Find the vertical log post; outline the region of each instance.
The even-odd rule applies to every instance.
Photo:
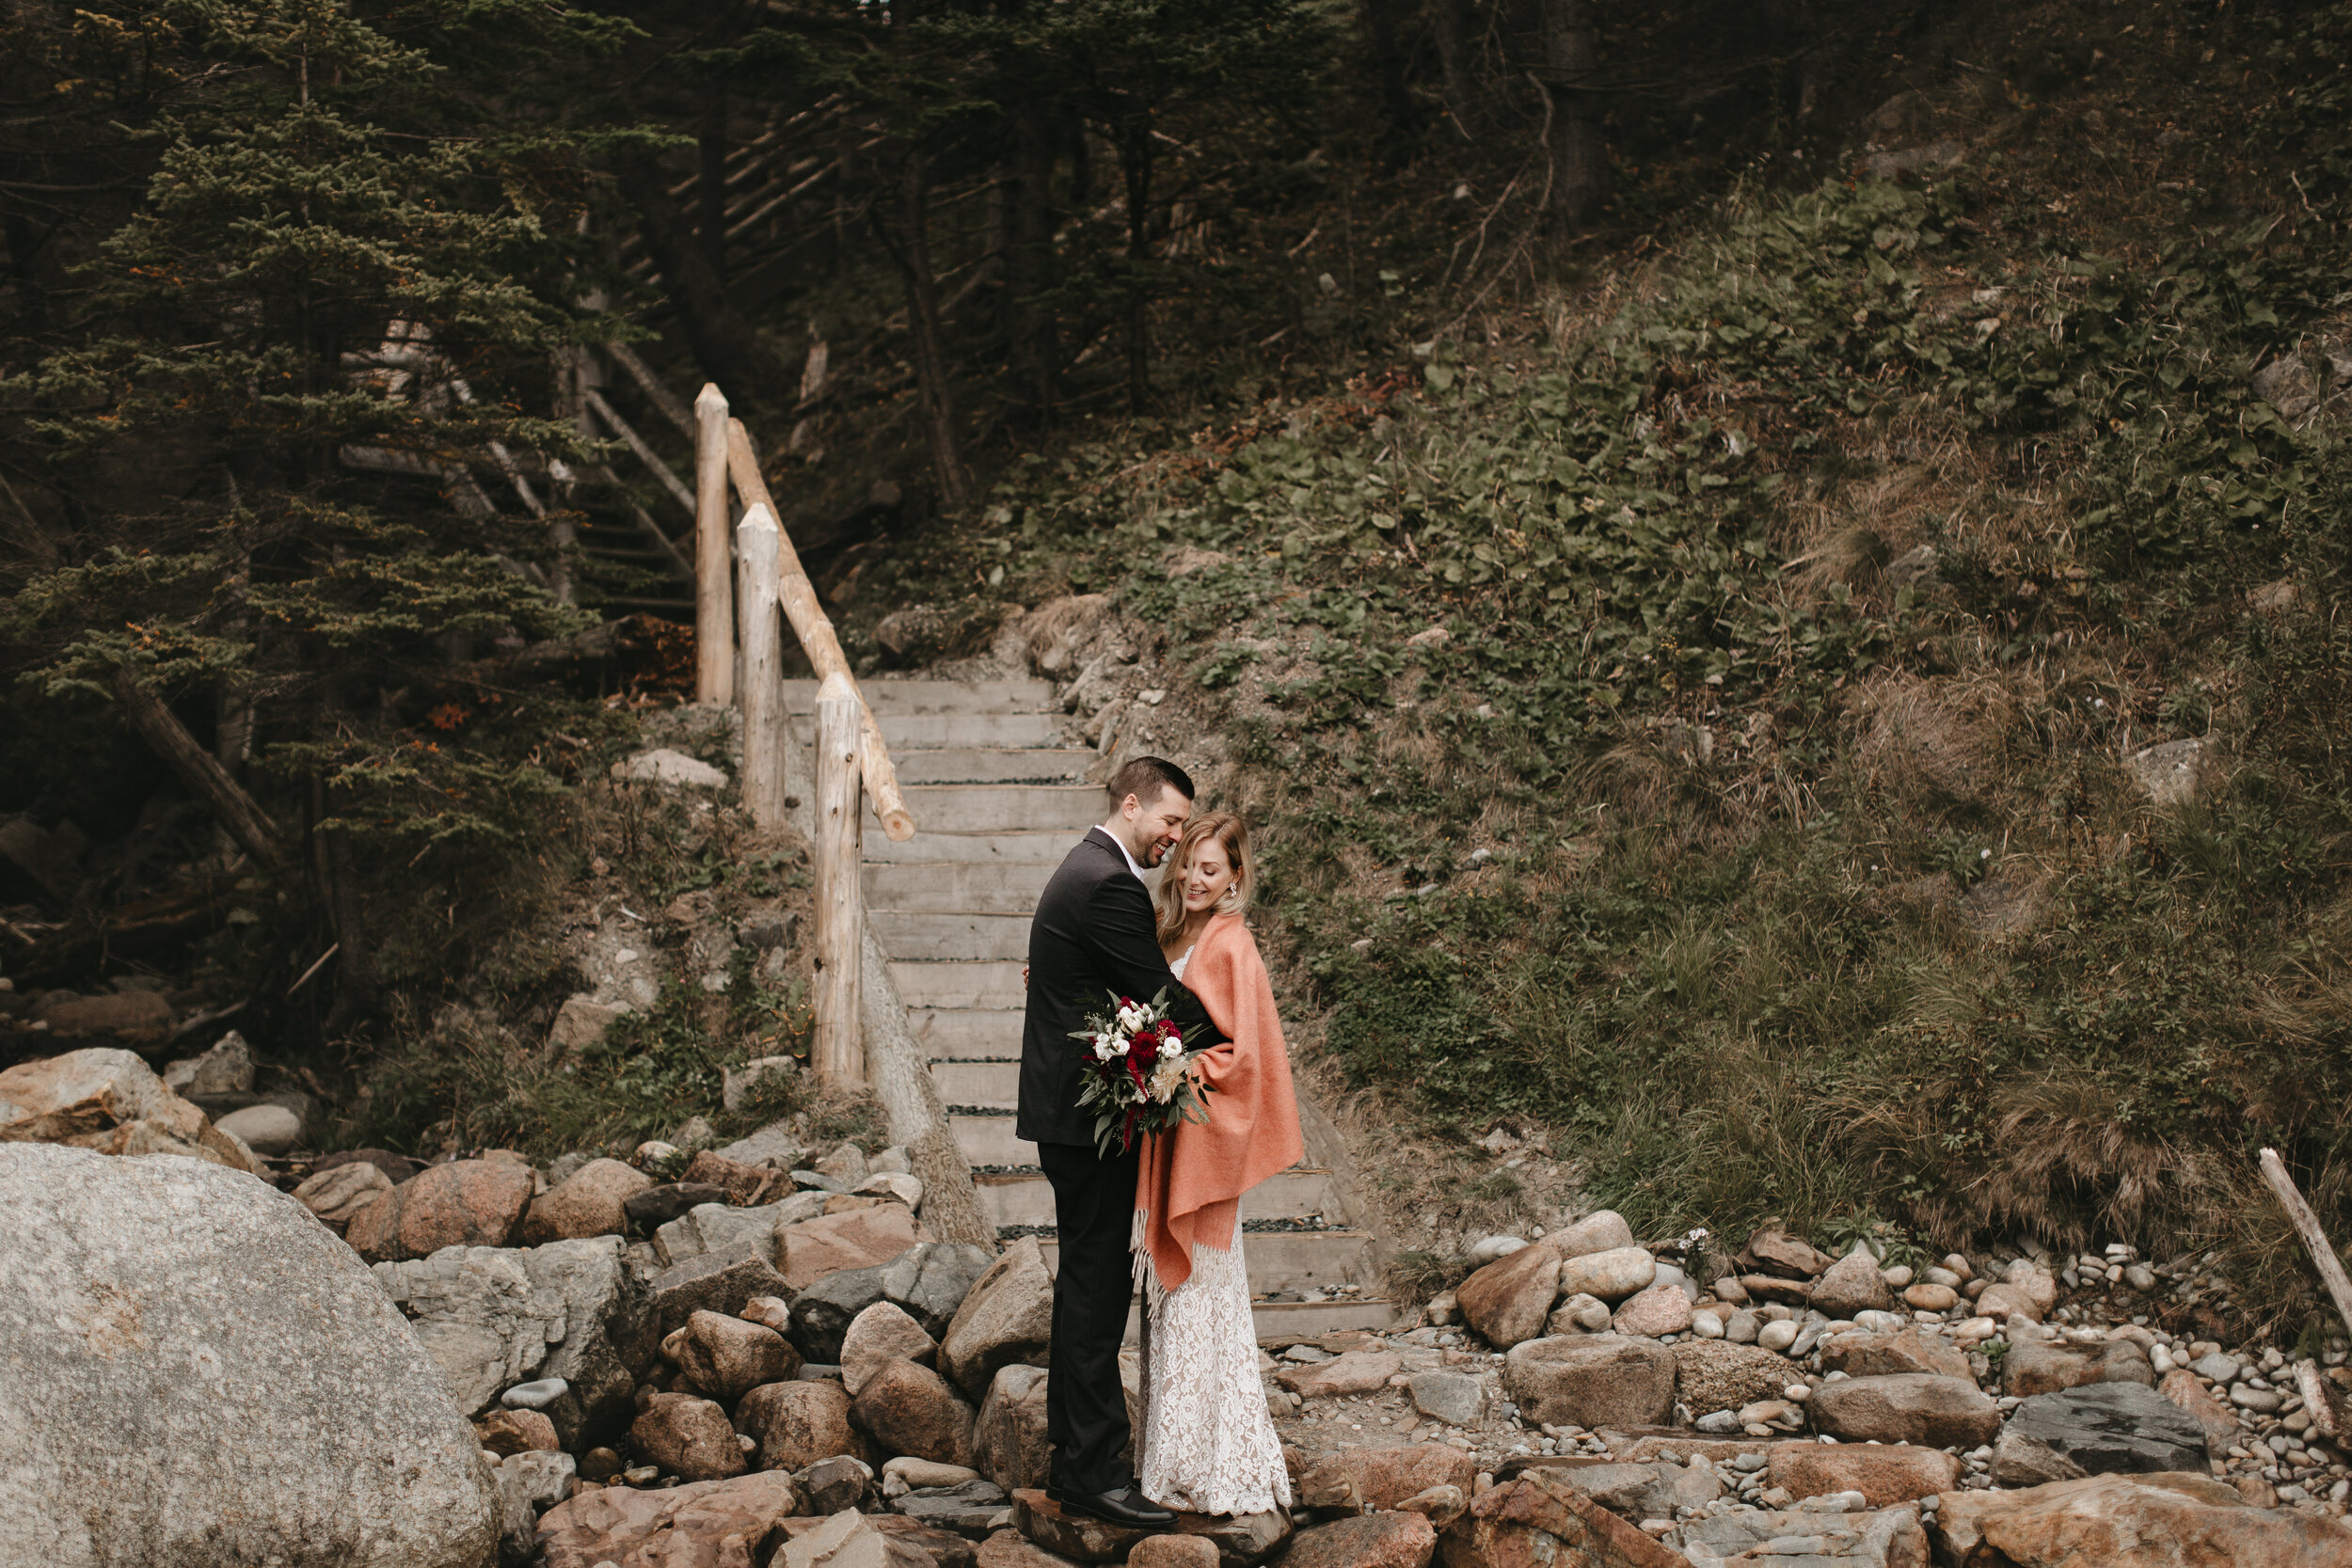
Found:
[[[735,628],[729,581],[728,404],[715,384],[707,384],[695,401],[696,433],[696,701],[722,704],[732,700],[735,665]]]
[[[2275,1149],[2265,1148],[2257,1155],[2260,1169],[2311,1255],[2315,1267],[2341,1318],[2352,1330],[2352,1283],[2330,1241]]]
[[[773,832],[786,822],[785,750],[788,743],[780,659],[780,623],[777,600],[777,565],[781,531],[769,507],[754,503],[736,531],[738,565],[736,576],[743,677],[737,697],[741,718],[742,757],[741,799],[761,832]]]
[[[815,862],[816,879],[816,1031],[812,1063],[820,1080],[863,1081],[865,1073],[859,992],[865,929],[860,864],[861,774],[861,703],[848,677],[835,672],[822,683],[817,699]]]

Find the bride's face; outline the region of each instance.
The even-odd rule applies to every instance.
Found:
[[[1233,883],[1234,873],[1225,847],[1212,836],[1196,845],[1184,870],[1184,905],[1187,914],[1196,914],[1211,909]]]

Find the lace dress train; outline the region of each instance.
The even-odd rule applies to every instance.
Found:
[[[1232,1516],[1263,1512],[1292,1501],[1282,1452],[1257,1368],[1258,1354],[1242,1234],[1237,1224],[1230,1250],[1195,1246],[1190,1277],[1173,1291],[1151,1291],[1143,1371],[1147,1401],[1138,1486],[1152,1502],[1184,1512]]]

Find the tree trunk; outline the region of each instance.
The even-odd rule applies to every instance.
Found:
[[[1049,418],[1055,398],[1055,321],[1044,296],[1051,284],[1053,259],[1051,183],[1055,161],[1051,128],[1042,109],[1024,103],[1013,109],[1014,147],[1006,202],[1007,229],[1004,254],[1005,297],[1004,319],[1009,364],[1016,389],[1041,422]]]
[[[144,687],[131,669],[124,665],[114,672],[111,688],[129,722],[192,792],[204,800],[226,831],[259,864],[273,868],[284,863],[285,851],[267,815],[195,738],[160,699]]]
[[[311,775],[311,840],[314,881],[322,907],[327,911],[336,947],[335,998],[320,1032],[329,1039],[344,1032],[370,1010],[374,999],[374,981],[358,879],[352,868],[347,836],[342,829],[324,823],[329,810],[328,792],[320,775]]]
[[[1126,353],[1130,411],[1137,416],[1147,412],[1150,393],[1149,282],[1147,273],[1151,258],[1149,210],[1153,166],[1150,123],[1147,119],[1127,128],[1119,144],[1120,168],[1125,188],[1128,224]]]
[[[696,191],[699,249],[708,270],[723,282],[725,277],[726,190],[726,165],[728,150],[728,114],[724,87],[714,85],[706,89],[698,146],[699,163]]]
[[[719,383],[734,404],[748,405],[758,393],[783,384],[783,372],[757,345],[750,325],[734,308],[718,273],[708,266],[699,245],[669,196],[665,178],[656,162],[644,158],[623,166],[615,174],[620,190],[639,210],[643,241],[660,269],[666,294],[681,317],[691,345],[709,378]]]
[[[1600,119],[1601,103],[1588,0],[1542,0],[1541,24],[1546,89],[1551,100],[1549,157],[1553,167],[1549,230],[1556,237],[1565,237],[1587,228],[1608,195],[1608,166]]]
[[[1419,8],[1407,0],[1363,0],[1361,14],[1371,71],[1378,86],[1384,126],[1379,140],[1389,159],[1402,164],[1418,142],[1420,115],[1410,88],[1411,29]]]
[[[1473,17],[1470,0],[1431,0],[1431,28],[1438,55],[1445,101],[1455,124],[1454,135],[1473,135],[1481,118],[1471,44]]]
[[[961,460],[951,378],[944,349],[938,291],[929,254],[927,186],[920,153],[910,148],[901,172],[896,224],[884,220],[878,205],[873,215],[877,232],[900,271],[914,351],[919,392],[935,478],[943,506],[960,508],[968,497],[970,485]]]

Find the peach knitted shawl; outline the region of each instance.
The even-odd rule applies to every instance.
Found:
[[[1242,1194],[1299,1160],[1304,1147],[1290,1068],[1271,986],[1256,942],[1239,914],[1221,914],[1211,920],[1196,942],[1182,980],[1230,1040],[1205,1051],[1196,1070],[1206,1086],[1206,1123],[1188,1123],[1145,1138],[1141,1154],[1133,1240],[1140,1274],[1147,1259],[1152,1285],[1161,1291],[1175,1290],[1190,1276],[1194,1246],[1231,1249]]]

